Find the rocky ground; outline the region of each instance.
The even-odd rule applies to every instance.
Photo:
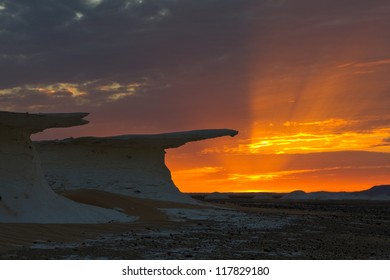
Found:
[[[390,202],[334,201],[283,201],[278,199],[260,200],[239,198],[241,199],[217,200],[212,202],[218,205],[236,209],[224,211],[222,216],[214,217],[214,221],[203,218],[189,222],[177,222],[161,224],[145,224],[129,227],[121,232],[102,235],[96,238],[71,242],[53,242],[49,240],[38,240],[27,246],[2,252],[0,258],[5,259],[390,259]]]

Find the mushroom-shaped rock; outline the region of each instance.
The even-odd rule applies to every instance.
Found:
[[[36,143],[42,159],[43,170],[51,186],[56,189],[61,188],[66,190],[88,188],[122,194],[136,197],[195,204],[195,200],[179,191],[172,180],[170,171],[165,164],[165,149],[179,147],[189,142],[224,136],[235,136],[238,132],[234,130],[224,129],[212,129],[170,133],[145,135],[128,135],[109,137],[86,137],[66,139],[59,141],[42,141]]]
[[[134,219],[116,211],[80,204],[65,198],[55,193],[47,183],[42,172],[39,158],[35,148],[30,139],[30,134],[54,127],[67,127],[89,123],[82,118],[89,114],[83,113],[61,114],[36,114],[5,112],[1,111],[0,116],[0,222],[13,223],[93,223],[115,221],[128,221]]]

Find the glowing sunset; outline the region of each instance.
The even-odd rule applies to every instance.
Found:
[[[0,110],[23,112],[90,112],[89,125],[59,130],[53,128],[33,137],[38,140],[85,136],[106,136],[218,128],[230,128],[240,131],[236,138],[218,138],[167,150],[166,162],[179,189],[184,192],[287,192],[299,189],[307,191],[352,191],[390,182],[390,73],[389,4],[384,1],[329,1],[323,2],[301,1],[170,1],[77,1],[73,4],[50,4],[34,5],[28,2],[0,1],[0,35],[3,41],[0,51]]]
[[[51,279],[60,272],[62,279],[117,279],[166,275],[173,279],[247,276],[248,280],[270,275],[272,279],[314,279],[318,278],[381,279],[389,274],[388,262],[371,262],[390,258],[390,1],[380,0],[62,0],[0,0],[0,260],[9,260],[0,267],[4,279],[27,278]],[[14,262],[14,260],[65,260],[51,265]],[[82,264],[68,260],[92,260]],[[340,260],[345,262],[325,262],[321,260]],[[298,260],[294,262],[281,262],[277,260]]]

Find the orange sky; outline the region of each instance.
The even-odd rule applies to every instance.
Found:
[[[282,24],[274,24],[261,38],[256,36],[259,27],[254,25],[249,40],[251,44],[261,44],[260,50],[252,54],[252,59],[248,67],[251,77],[249,84],[250,128],[241,132],[236,140],[216,140],[205,148],[201,145],[193,150],[197,155],[191,156],[190,165],[181,161],[181,151],[169,151],[167,163],[173,170],[173,177],[180,189],[187,192],[218,191],[224,192],[235,191],[256,191],[285,192],[299,189],[307,191],[352,191],[366,189],[374,185],[390,183],[390,106],[390,84],[388,79],[390,72],[390,55],[376,57],[372,54],[385,52],[388,45],[377,37],[385,30],[382,24],[365,22],[358,24],[343,35],[345,26],[322,32],[308,26],[300,26],[301,29],[293,30]],[[203,158],[200,164],[195,164],[197,157]],[[264,40],[270,47],[264,52]],[[307,36],[301,37],[300,32],[307,32]]]
[[[291,68],[288,73],[274,73],[269,77],[254,78],[251,90],[251,129],[243,132],[235,139],[225,139],[210,141],[210,148],[197,143],[195,148],[188,147],[187,162],[183,164],[182,151],[169,150],[167,163],[173,171],[173,177],[180,189],[187,192],[218,191],[224,192],[235,191],[270,191],[283,192],[301,189],[307,191],[352,191],[365,189],[376,184],[390,183],[390,151],[389,138],[390,132],[389,115],[379,115],[369,111],[377,106],[378,98],[374,94],[388,89],[388,83],[378,84],[378,77],[390,73],[390,59],[360,62],[358,57],[346,64],[344,57],[339,62],[329,63],[314,71],[300,68]]]

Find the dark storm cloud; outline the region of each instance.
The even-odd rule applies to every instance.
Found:
[[[75,82],[111,77],[128,79],[129,75],[135,76],[156,75],[169,71],[193,71],[198,74],[210,68],[210,61],[215,61],[214,70],[220,70],[233,64],[236,69],[246,65],[246,60],[251,58],[248,52],[262,45],[257,43],[251,46],[248,42],[248,36],[257,36],[260,41],[270,28],[276,30],[278,36],[297,36],[298,41],[302,39],[300,33],[317,32],[320,27],[325,30],[331,28],[323,26],[341,26],[363,21],[380,21],[386,15],[384,11],[390,6],[384,2],[374,5],[365,1],[325,1],[294,1],[294,5],[290,1],[217,0],[183,1],[167,0],[143,0],[94,1],[80,0],[63,1],[41,0],[39,4],[26,0],[10,1],[1,1],[4,8],[0,13],[1,36],[0,56],[1,62],[0,71],[5,74],[0,77],[0,84],[2,88],[34,83]],[[294,28],[285,28],[287,24]]]
[[[188,63],[190,69],[193,62],[212,58],[216,59],[242,40],[245,35],[240,25],[239,8],[244,4],[238,4],[233,1],[224,1],[223,5],[218,1],[103,1],[99,4],[87,5],[93,1],[40,1],[38,5],[30,1],[6,1],[2,2],[5,9],[0,12],[1,34],[2,43],[0,50],[2,62],[0,67],[2,73],[8,73],[0,78],[1,88],[24,84],[65,81],[78,82],[97,78],[117,76],[123,77],[129,75],[139,76],[162,72]]]
[[[41,1],[39,6],[29,1],[1,1],[5,8],[0,13],[1,28],[0,65],[0,89],[9,94],[0,94],[3,109],[26,110],[30,108],[53,109],[57,103],[58,110],[78,106],[77,110],[93,111],[97,113],[120,118],[124,115],[132,119],[140,119],[144,122],[159,122],[181,127],[186,125],[195,111],[204,119],[199,126],[211,125],[205,119],[214,116],[215,124],[234,109],[245,115],[247,106],[246,93],[245,44],[249,20],[245,17],[247,1],[144,1]],[[147,80],[144,97],[126,102],[121,102],[98,109],[90,109],[94,105],[102,105],[100,95],[88,90],[90,100],[96,97],[95,104],[77,101],[82,97],[71,98],[71,94],[61,93],[37,98],[40,92],[33,89],[38,86],[42,87],[60,83],[80,84],[97,81],[103,84],[118,83],[123,84],[136,83],[140,80]]]

